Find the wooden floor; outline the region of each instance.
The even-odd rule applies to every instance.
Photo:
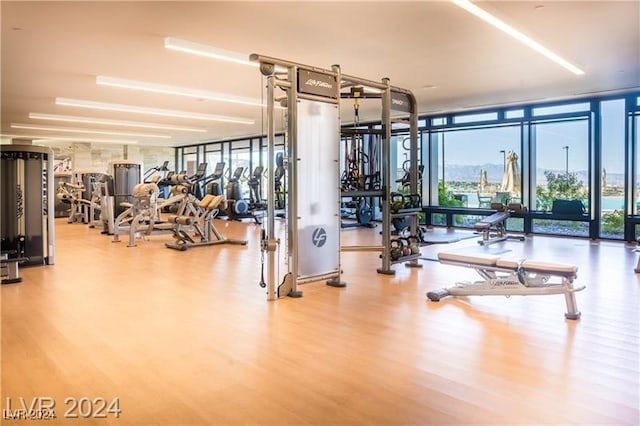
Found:
[[[1,286],[2,325],[2,408],[7,409],[7,397],[15,410],[20,398],[50,397],[55,399],[57,420],[44,422],[7,421],[3,424],[233,425],[238,424],[289,425],[425,424],[495,425],[550,424],[640,424],[639,399],[639,275],[632,273],[638,254],[622,243],[538,237],[498,244],[512,255],[579,265],[579,281],[588,287],[576,295],[583,319],[575,321],[564,320],[564,296],[512,297],[475,297],[428,302],[424,292],[474,277],[473,271],[426,260],[420,270],[397,265],[395,278],[375,273],[379,260],[376,253],[343,253],[345,289],[337,289],[318,283],[304,285],[304,298],[267,302],[264,290],[257,287],[260,275],[259,228],[252,224],[219,222],[218,227],[229,237],[248,238],[249,246],[202,247],[180,252],[163,248],[168,235],[158,235],[132,249],[82,225],[56,221],[56,265],[21,269],[24,283]],[[119,398],[119,419],[64,419],[65,398]],[[378,230],[344,230],[343,244],[365,243],[377,239]],[[478,246],[472,238],[455,244],[424,247],[424,256],[433,257],[437,251]]]

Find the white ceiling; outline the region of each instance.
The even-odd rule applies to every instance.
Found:
[[[10,129],[10,123],[102,128],[106,126],[55,123],[27,118],[30,112],[98,117],[205,127],[207,134],[155,131],[173,136],[169,141],[135,138],[146,144],[179,145],[262,133],[262,108],[100,86],[94,82],[97,74],[259,98],[263,84],[258,69],[164,49],[164,37],[171,36],[238,52],[263,54],[326,68],[339,63],[345,73],[374,80],[389,77],[393,85],[413,90],[418,99],[420,112],[447,111],[495,105],[605,93],[640,88],[640,1],[595,1],[480,2],[476,3],[587,72],[578,77],[449,2],[15,2],[1,1],[1,109],[3,134],[43,135],[48,132]],[[54,98],[61,97],[254,118],[256,125],[230,124],[166,118],[57,106]],[[378,103],[363,107],[361,120],[379,117]],[[353,117],[348,103],[343,110],[346,122]]]

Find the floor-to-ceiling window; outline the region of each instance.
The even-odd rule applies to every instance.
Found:
[[[492,212],[492,200],[524,205],[528,210],[516,210],[507,225],[509,229],[536,233],[633,240],[633,235],[640,235],[640,115],[640,103],[636,94],[544,104],[521,105],[476,112],[465,112],[424,117],[421,123],[421,149],[419,159],[425,166],[422,182],[423,203],[429,213],[430,225],[469,226],[476,220]],[[207,161],[211,170],[219,152],[231,173],[236,166],[254,167],[261,163],[265,166],[266,145],[255,138],[220,142],[199,147],[178,148],[176,158],[183,169],[194,173],[198,161]],[[409,142],[402,124],[395,123],[392,134],[390,165],[392,190],[399,190],[409,156]],[[346,146],[344,140],[341,147],[341,169],[345,170]],[[284,152],[284,138],[276,140],[276,152]],[[246,178],[252,170],[247,170],[242,184],[245,195],[247,191]],[[382,130],[380,123],[370,123],[367,128]]]
[[[250,144],[248,140],[244,141],[233,141],[231,147],[230,166],[231,176],[233,177],[236,172],[240,173],[241,177],[239,180],[239,184],[241,188],[242,197],[249,199],[249,188],[247,184],[247,180],[251,172],[251,157]]]
[[[195,174],[197,169],[198,163],[197,147],[185,147],[183,150],[182,164],[180,172],[186,172],[190,176]]]
[[[483,208],[490,208],[491,201],[499,196],[502,202],[521,202],[522,193],[521,170],[521,126],[511,126],[477,128],[443,131],[440,139],[442,160],[438,162],[441,173],[439,181],[439,203],[443,206]]]
[[[208,165],[208,175],[211,176],[214,172],[218,163],[224,164],[222,150],[222,144],[213,144],[205,146],[205,160]],[[211,178],[207,179],[203,184],[205,191],[208,193],[217,195],[218,194],[224,193],[224,175],[217,179]]]
[[[392,136],[391,141],[391,187],[391,192],[405,192],[409,191],[407,183],[409,181],[410,161],[410,136],[404,133]]]
[[[633,182],[633,186],[632,215],[640,215],[640,110],[635,115],[633,121],[632,131],[634,135],[635,155],[633,171],[634,175]]]
[[[532,161],[530,170],[533,200],[532,205],[534,210],[553,213],[556,217],[552,219],[537,218],[533,220],[533,232],[583,236],[589,236],[589,221],[575,220],[582,214],[589,211],[590,181],[590,122],[588,113],[583,115],[569,118],[554,118],[537,120],[532,123],[531,130]],[[555,114],[573,110],[588,109],[589,103],[584,104],[534,109],[534,115]],[[574,220],[564,219],[571,216]]]
[[[601,122],[600,135],[601,145],[600,154],[601,158],[600,179],[601,194],[600,199],[600,237],[607,238],[622,239],[624,235],[625,201],[625,132],[625,99],[614,99],[601,102]]]

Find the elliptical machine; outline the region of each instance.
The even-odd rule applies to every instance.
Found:
[[[248,185],[250,189],[250,204],[249,208],[251,211],[262,210],[266,210],[267,206],[266,202],[264,202],[261,195],[262,175],[264,170],[264,166],[256,166],[251,176],[248,181]]]
[[[227,208],[225,212],[229,219],[239,221],[243,219],[250,218],[254,220],[256,224],[260,224],[260,222],[256,216],[250,211],[250,206],[249,201],[242,198],[242,192],[240,182],[246,168],[240,166],[235,169],[226,186],[226,190]]]
[[[213,173],[206,178],[204,184],[206,194],[215,195],[213,196],[223,195],[222,184],[222,180],[224,173],[225,162],[218,162],[215,167]]]
[[[227,215],[230,218],[239,220],[239,216],[243,215],[248,213],[249,207],[248,202],[242,198],[242,193],[240,184],[240,180],[244,172],[244,167],[240,166],[235,169],[226,186],[226,196],[228,208],[227,209]]]

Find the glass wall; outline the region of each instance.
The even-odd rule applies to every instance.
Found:
[[[197,153],[197,147],[188,147],[183,149],[182,163],[179,172],[183,172],[189,174],[187,175],[192,175],[196,173],[197,167],[198,161],[199,161]]]
[[[632,131],[634,135],[634,149],[635,153],[634,164],[632,168],[632,173],[634,173],[633,184],[632,215],[640,215],[640,112],[637,112],[633,119],[633,127]],[[640,102],[640,98],[638,98],[638,102]]]
[[[600,207],[600,237],[620,239],[624,238],[624,218],[625,204],[624,200],[625,184],[625,99],[615,99],[601,102],[600,124],[601,153],[600,184],[601,188]]]
[[[498,196],[501,201],[514,202],[521,202],[522,193],[521,170],[521,125],[498,127],[484,127],[468,129],[455,129],[439,131],[434,135],[438,150],[438,205],[445,207],[459,207],[490,208],[491,201]]]
[[[555,201],[560,199],[564,200],[579,199],[588,209],[589,193],[589,120],[585,119],[580,120],[544,122],[532,124],[532,147],[534,152],[531,173],[534,190],[535,210],[552,211]]]
[[[628,194],[629,205],[636,213],[640,207],[640,147],[637,142],[625,150],[626,136],[640,138],[640,118],[634,115],[638,109],[635,95],[504,108],[431,117],[423,131],[423,148],[428,147],[428,186],[431,194],[425,206],[431,224],[461,227],[468,227],[480,217],[489,213],[492,201],[507,200],[512,203],[521,203],[527,210],[515,210],[512,215],[510,229],[533,233],[633,240],[635,236],[635,224],[640,215],[625,218],[625,168],[633,173],[633,179],[629,178],[627,186],[636,185]]]
[[[240,183],[242,195],[243,198],[249,198],[249,188],[246,182],[251,172],[251,160],[250,141],[234,141],[231,145],[230,165],[229,169],[230,173],[229,178],[233,178],[236,173],[241,173]]]
[[[403,192],[403,186],[402,182],[405,175],[410,168],[410,136],[407,134],[398,134],[391,137],[391,166],[390,170],[391,174],[391,192]]]
[[[420,118],[420,161],[425,167],[422,182],[423,204],[428,224],[467,227],[493,211],[492,202],[521,204],[526,208],[514,212],[507,225],[508,229],[532,233],[632,240],[637,237],[640,217],[640,103],[637,92],[632,94],[552,103],[521,105]],[[195,170],[198,161],[207,161],[211,171],[216,161],[224,161],[229,171],[237,167],[248,168],[245,179],[256,165],[266,166],[266,139],[258,137],[203,144],[198,147],[177,148],[176,155],[177,164],[187,171]],[[403,128],[394,129],[390,144],[391,154],[390,163],[393,190],[398,192],[409,156],[409,142]],[[284,137],[279,135],[275,152],[284,152]],[[342,142],[341,168],[345,169],[345,146]],[[381,129],[380,123],[369,123],[368,128]],[[247,181],[242,181],[243,191],[248,197]]]
[[[208,165],[208,170],[210,173],[214,170],[217,163],[223,161],[222,148],[221,146],[217,146],[212,149],[210,148],[205,151],[205,160]]]

